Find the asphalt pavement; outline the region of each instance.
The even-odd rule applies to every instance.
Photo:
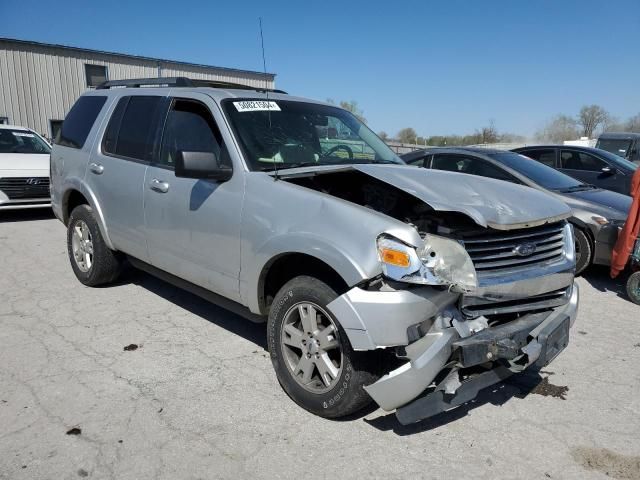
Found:
[[[387,478],[560,479],[640,479],[640,307],[625,299],[623,279],[610,281],[606,269],[593,269],[580,280],[581,306],[568,348],[540,374],[528,374],[497,385],[469,404],[413,426],[402,427],[391,414],[372,408],[353,418],[334,422],[313,416],[295,405],[278,385],[266,349],[265,325],[255,324],[141,272],[130,271],[115,285],[102,288],[86,288],[74,278],[66,253],[65,227],[46,211],[0,212],[0,479],[94,479],[327,478]]]

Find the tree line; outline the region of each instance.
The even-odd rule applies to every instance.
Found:
[[[535,139],[539,141],[548,141],[556,143],[581,137],[594,138],[604,132],[633,132],[640,133],[640,114],[637,114],[625,120],[620,120],[612,116],[607,110],[600,106],[595,104],[583,106],[576,116],[572,116],[564,114],[559,114],[551,118],[535,135]]]
[[[616,131],[633,132],[640,133],[640,113],[622,121],[614,117],[606,110],[601,105],[584,105],[575,116],[563,114],[558,114],[551,118],[534,135],[535,141],[558,143],[583,137],[593,138],[603,132]],[[487,125],[475,130],[472,134],[460,135],[456,134],[448,135],[420,136],[413,127],[402,128],[393,137],[384,131],[378,132],[378,136],[385,141],[396,141],[401,143],[436,146],[455,145],[459,146],[496,143],[523,143],[527,142],[527,137],[518,134],[498,131],[492,119]],[[364,123],[368,123],[356,101],[340,101],[339,106],[351,112]],[[334,100],[328,99],[327,102],[334,104]]]

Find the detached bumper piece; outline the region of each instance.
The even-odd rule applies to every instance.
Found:
[[[502,326],[484,330],[470,337],[452,343],[453,356],[458,358],[456,368],[429,393],[397,409],[396,415],[400,423],[405,425],[417,422],[461,405],[475,398],[480,391],[497,383],[533,365],[538,368],[545,366],[553,360],[568,344],[571,319],[569,315],[534,314]],[[487,362],[494,362],[495,368],[471,375],[461,381],[458,368],[476,367]]]

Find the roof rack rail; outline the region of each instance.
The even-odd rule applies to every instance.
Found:
[[[144,78],[134,79],[112,80],[106,81],[96,87],[96,89],[125,88],[158,87],[199,87],[222,88],[249,90],[257,91],[261,92],[265,91],[284,94],[288,93],[282,90],[254,87],[242,84],[212,80],[192,79],[185,77],[159,77],[157,78]]]

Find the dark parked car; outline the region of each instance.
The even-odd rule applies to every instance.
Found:
[[[422,167],[482,176],[525,185],[548,193],[562,200],[572,208],[572,217],[568,220],[574,225],[576,245],[576,272],[580,273],[591,264],[610,265],[611,252],[617,238],[618,230],[625,222],[631,203],[631,197],[598,188],[580,181],[542,164],[514,152],[479,148],[450,148],[446,147],[414,151],[401,156],[406,163]]]
[[[637,164],[640,164],[640,133],[624,132],[609,132],[607,133],[603,133],[598,139],[596,146],[596,148],[604,150],[622,157]]]
[[[556,169],[574,178],[607,190],[611,190],[629,196],[631,179],[638,166],[619,156],[604,150],[586,147],[557,145],[550,146],[534,146],[518,148],[513,151],[524,155],[548,166]]]

